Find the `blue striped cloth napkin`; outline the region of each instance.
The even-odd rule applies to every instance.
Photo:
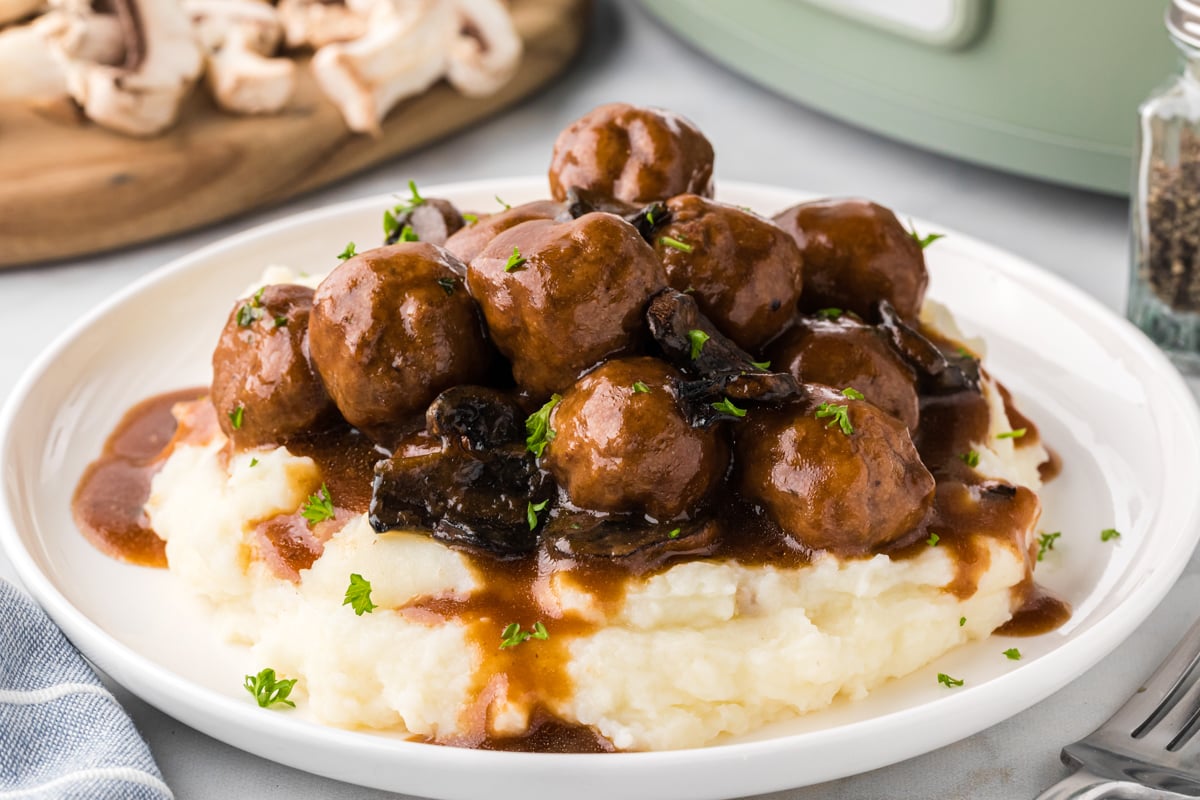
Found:
[[[58,628],[40,608],[15,587],[0,578],[0,800],[164,800],[173,797],[148,748],[129,717]]]

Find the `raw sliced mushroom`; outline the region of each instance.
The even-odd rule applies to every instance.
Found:
[[[254,0],[186,0],[185,7],[193,22],[198,39],[207,52],[207,82],[218,105],[224,109],[240,113],[274,113],[284,107],[292,95],[295,84],[295,63],[289,58],[269,58],[278,47],[283,35],[283,26],[274,7]]]
[[[367,19],[350,8],[344,2],[317,0],[280,0],[277,7],[279,16],[283,25],[285,46],[291,50],[306,47],[318,49],[332,43],[357,40],[367,33]]]
[[[121,63],[125,57],[126,44],[122,27],[115,15],[94,13],[89,2],[58,2],[53,9],[29,23],[0,31],[0,99],[26,101],[40,104],[68,98],[67,66],[71,61],[82,61],[113,65]]]
[[[493,94],[511,79],[521,59],[523,44],[506,5],[500,0],[456,0],[458,29],[449,42],[446,78],[453,86],[465,95],[475,97]]]

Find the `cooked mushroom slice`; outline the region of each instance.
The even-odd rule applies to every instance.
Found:
[[[716,521],[707,519],[666,524],[651,524],[640,518],[621,516],[599,516],[583,513],[555,513],[547,523],[542,534],[551,555],[585,562],[596,560],[616,562],[633,574],[643,574],[655,570],[674,558],[710,555],[719,544],[720,528]]]
[[[680,382],[679,401],[688,412],[692,425],[706,427],[723,420],[737,420],[745,415],[744,410],[723,402],[728,400],[768,403],[799,397],[804,392],[798,381],[789,374],[768,372],[747,353],[726,337],[700,312],[695,300],[685,293],[665,288],[651,299],[646,315],[650,332],[669,361],[698,379]]]
[[[288,49],[307,47],[318,49],[328,44],[355,40],[365,35],[367,28],[367,19],[337,0],[280,0],[277,7],[284,30],[284,41]]]
[[[279,46],[283,31],[281,22],[273,6],[253,0],[185,0],[185,7],[193,21],[198,39],[208,53],[207,79],[218,105],[227,110],[243,113],[272,113],[282,108],[291,97],[295,83],[295,64],[290,58],[268,58]]]
[[[523,429],[524,415],[514,402],[502,392],[484,387],[464,385],[449,389],[437,397],[426,412],[426,424],[428,432],[440,437],[445,444],[453,443],[466,450],[480,451],[519,441],[524,435]]]
[[[951,394],[962,391],[980,392],[980,377],[978,360],[969,355],[946,356],[938,347],[915,328],[904,321],[891,304],[885,300],[878,304],[879,326],[890,338],[897,351],[914,369],[918,376],[921,393],[934,395]]]
[[[383,117],[401,100],[426,90],[445,74],[448,56],[445,48],[456,23],[455,6],[442,0],[412,0],[401,6],[385,0],[378,0],[371,9],[366,35],[354,41],[329,44],[317,51],[312,61],[312,70],[322,91],[338,107],[350,130],[380,135]]]
[[[427,410],[428,431],[442,438],[439,451],[400,454],[377,464],[369,520],[377,533],[395,529],[424,530],[441,541],[504,556],[524,553],[536,546],[538,524],[530,526],[530,506],[548,502],[553,494],[553,483],[539,468],[522,440],[519,410],[500,393],[480,387],[462,386],[443,392]]]
[[[466,96],[486,96],[495,92],[511,79],[521,59],[523,44],[505,4],[499,0],[455,0],[458,25],[457,33],[448,43],[449,58],[446,77],[453,86]]]
[[[438,198],[421,198],[420,202],[403,207],[399,214],[394,214],[395,224],[385,238],[385,244],[395,244],[407,235],[413,236],[416,240],[441,246],[446,244],[448,239],[465,226],[464,216],[450,201]],[[411,234],[406,234],[405,227],[410,230]]]

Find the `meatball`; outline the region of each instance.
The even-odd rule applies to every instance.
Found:
[[[915,319],[921,307],[928,280],[922,249],[889,209],[864,199],[814,201],[795,206],[777,215],[773,221],[795,238],[803,254],[805,283],[799,306],[801,310],[811,312],[830,307],[851,310],[870,321],[877,321],[876,305],[882,300],[889,300],[904,319]]]
[[[476,222],[460,229],[446,240],[445,248],[465,263],[469,263],[498,235],[519,224],[533,220],[555,220],[566,213],[565,204],[544,200],[516,206],[496,214],[482,217]]]
[[[556,140],[549,173],[552,197],[561,201],[573,187],[639,205],[685,193],[693,193],[711,197],[714,154],[712,145],[690,121],[667,110],[615,103],[597,107],[562,131]]]
[[[629,223],[607,213],[590,213],[568,222],[532,221],[516,226],[496,238],[469,264],[468,285],[481,306],[492,338],[499,350],[511,360],[515,381],[535,398],[569,387],[584,371],[610,355],[636,352],[644,338],[643,314],[650,297],[667,284],[663,267],[654,252]]]
[[[425,198],[394,218],[395,222],[385,240],[385,244],[393,244],[401,240],[405,226],[409,226],[417,240],[441,246],[446,244],[448,238],[464,227],[465,222],[464,217],[450,201],[438,198]]]
[[[794,239],[775,225],[755,214],[691,194],[672,197],[667,203],[669,223],[655,230],[654,248],[663,262],[671,287],[691,293],[702,311],[719,329],[745,350],[757,352],[787,327],[792,320],[801,291],[802,257]]]
[[[866,400],[900,420],[911,431],[916,430],[919,419],[919,409],[916,376],[912,368],[900,357],[878,329],[842,315],[836,320],[808,319],[782,336],[767,352],[774,370],[789,373],[799,381],[839,387],[852,387],[863,394]]]
[[[291,284],[267,285],[251,298],[239,300],[229,315],[212,358],[213,376],[211,395],[221,428],[237,447],[282,443],[292,436],[309,431],[336,417],[333,404],[309,359],[309,324],[314,292],[311,288]]]
[[[405,242],[366,251],[340,264],[317,288],[311,322],[310,343],[313,362],[342,415],[351,423],[381,442],[406,424],[406,416],[423,411],[442,390],[463,383],[479,382],[489,370],[492,352],[484,336],[476,305],[461,283],[465,266],[442,248],[424,242]]]
[[[805,548],[847,554],[866,553],[895,541],[918,526],[931,506],[935,486],[933,477],[923,465],[903,424],[869,403],[854,400],[826,387],[815,387],[808,401],[772,410],[754,412],[740,431],[734,454],[740,470],[738,485],[744,497],[761,505],[783,532]]]
[[[647,356],[609,361],[579,380],[553,409],[549,423],[554,433],[545,450],[544,464],[576,506],[596,511],[642,513],[661,521],[672,519],[696,508],[723,477],[728,464],[729,450],[719,428],[691,428],[678,405],[675,384],[682,374],[665,363]]]

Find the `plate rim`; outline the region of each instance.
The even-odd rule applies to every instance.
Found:
[[[865,761],[863,769],[877,768],[927,752],[994,725],[1058,691],[1118,647],[1159,604],[1185,568],[1200,536],[1200,498],[1193,498],[1185,516],[1189,531],[1174,539],[1156,579],[1133,588],[1120,608],[1070,641],[1016,671],[925,704],[833,728],[702,748],[612,755],[507,753],[432,747],[265,713],[194,683],[110,636],[62,594],[23,544],[9,496],[8,463],[0,493],[0,545],[27,590],[84,653],[136,695],[175,719],[251,753],[302,769],[369,786],[397,790],[395,783],[374,784],[367,775],[350,778],[270,754],[245,742],[253,737],[268,737],[276,743],[324,745],[387,756],[400,762],[414,756],[436,771],[481,765],[497,777],[516,781],[535,762],[542,772],[549,766],[571,778],[592,774],[598,757],[608,766],[617,758],[634,776],[649,767],[696,766],[696,753],[704,752],[705,773],[731,764],[787,756],[800,739],[820,739],[835,747],[866,735],[883,736],[944,717],[947,704],[956,710],[959,721],[915,743],[898,736],[886,759]],[[107,297],[55,337],[22,374],[0,412],[0,459],[11,449],[19,409],[69,344],[110,310],[142,292],[221,253],[323,218],[384,208],[392,201],[391,193],[353,199],[282,217],[218,240],[168,262]],[[937,229],[986,261],[987,266],[1035,290],[1065,298],[1120,339],[1162,383],[1168,394],[1155,398],[1174,407],[1173,424],[1180,439],[1200,443],[1200,409],[1182,377],[1166,357],[1137,328],[1078,287],[1009,251],[915,216],[922,229]],[[544,178],[521,177],[474,180],[429,186],[422,191],[450,197],[471,192],[544,190]],[[717,193],[752,193],[780,198],[785,203],[801,202],[817,195],[781,186],[722,180]],[[768,792],[855,774],[844,770],[835,774],[819,773],[799,784],[790,778],[740,786],[739,791]],[[1022,690],[1018,704],[1011,703],[1010,684],[1028,684],[1033,678],[1037,691]],[[726,796],[718,780],[704,797]],[[1158,506],[1150,527],[1158,527],[1163,508]],[[438,791],[438,797],[467,796]],[[681,796],[700,797],[693,788]],[[220,718],[225,728],[206,720]]]

